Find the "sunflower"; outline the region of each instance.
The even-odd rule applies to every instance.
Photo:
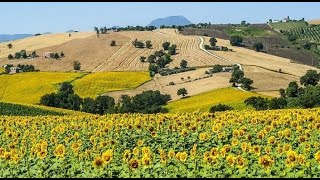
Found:
[[[188,134],[188,130],[185,128],[183,129],[182,130],[180,134],[183,136],[186,136]]]
[[[109,164],[111,162],[113,154],[113,150],[109,149],[103,153],[102,156],[103,161],[107,164]]]
[[[235,163],[235,157],[232,155],[228,155],[226,159],[227,163],[231,166],[233,166]]]
[[[95,168],[99,168],[103,167],[104,163],[103,159],[99,157],[95,158],[95,159],[92,163],[92,164],[94,167]]]
[[[152,131],[151,134],[152,137],[156,137],[157,135],[158,134],[154,131]]]
[[[185,152],[178,152],[176,155],[176,157],[179,161],[184,162],[187,160],[187,153]]]
[[[148,154],[144,154],[146,155],[143,155],[142,160],[142,162],[144,166],[148,166],[151,165],[151,159],[149,155]]]
[[[307,143],[305,143],[304,148],[305,151],[309,152],[311,149],[311,144]]]
[[[44,159],[47,155],[47,151],[45,150],[38,152],[38,155],[40,159]]]
[[[129,150],[125,150],[123,154],[123,158],[122,156],[123,161],[126,161],[126,163],[129,159],[131,155],[131,151]]]
[[[218,148],[212,148],[210,152],[210,155],[214,157],[218,157],[219,153],[219,152]]]
[[[237,139],[232,139],[231,144],[233,146],[237,146],[239,142]]]
[[[170,149],[168,153],[169,160],[170,159],[171,159],[175,157],[175,153],[174,150]]]
[[[243,150],[245,152],[247,148],[247,143],[246,142],[242,142],[241,145],[242,152]]]
[[[302,143],[306,141],[307,139],[307,137],[305,136],[300,136],[299,138],[299,142]]]
[[[142,153],[145,154],[149,154],[150,156],[151,152],[151,151],[149,147],[142,147]]]
[[[12,160],[12,156],[11,152],[4,152],[4,159],[9,161]]]
[[[137,142],[137,146],[139,146],[139,147],[143,146],[144,142],[143,140],[138,140]]]
[[[2,148],[0,148],[0,157],[3,158],[4,156],[5,150]]]
[[[298,154],[294,151],[290,150],[287,152],[287,158],[289,162],[295,162],[297,159]]]
[[[139,161],[136,159],[131,159],[129,162],[129,167],[132,169],[137,169],[139,166]]]
[[[65,149],[64,145],[60,144],[55,148],[54,153],[54,155],[59,158],[63,158],[65,153]]]
[[[292,149],[290,144],[287,144],[287,143],[283,145],[283,148],[285,152],[286,152]]]
[[[235,161],[237,165],[238,168],[241,169],[245,166],[246,161],[243,157],[239,156],[238,156]]]
[[[235,137],[235,138],[239,136],[240,134],[238,130],[233,130],[233,137]]]
[[[316,152],[314,156],[315,160],[319,163],[320,163],[320,150]]]
[[[262,166],[264,168],[269,168],[273,165],[274,161],[269,155],[265,155],[259,158],[259,162],[260,166]]]
[[[299,154],[297,157],[297,162],[301,165],[305,165],[306,162],[305,157],[303,154]]]
[[[265,135],[263,131],[260,131],[257,135],[258,140],[259,139],[263,139]]]
[[[257,155],[261,155],[260,154],[261,149],[259,145],[254,145],[252,148],[253,153]]]
[[[276,138],[274,136],[270,136],[268,139],[268,144],[274,145],[276,142]]]

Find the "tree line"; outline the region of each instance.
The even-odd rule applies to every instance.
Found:
[[[107,96],[99,96],[94,99],[92,98],[86,98],[82,99],[79,95],[75,94],[72,84],[68,82],[63,82],[60,86],[59,91],[56,93],[47,94],[41,97],[40,104],[42,105],[61,108],[79,111],[96,114],[117,113],[163,113],[168,111],[161,106],[168,104],[166,103],[171,100],[171,95],[166,95],[160,94],[160,91],[153,91],[151,90],[145,91],[133,97],[126,95],[122,95],[118,103],[116,105],[114,98]]]

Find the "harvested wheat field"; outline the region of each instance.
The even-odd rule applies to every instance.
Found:
[[[99,38],[91,33],[91,36],[84,38],[71,40],[58,45],[37,49],[37,54],[41,56],[45,52],[56,52],[60,54],[63,50],[64,55],[66,56],[58,60],[50,58],[41,58],[41,57],[29,60],[9,60],[6,58],[0,61],[0,65],[11,63],[14,64],[31,64],[42,71],[73,71],[73,61],[76,60],[81,63],[81,70],[86,71],[91,71],[96,68],[99,64],[104,62],[117,52],[120,49],[129,41],[129,38],[116,33],[106,34],[101,34]],[[117,45],[115,46],[110,46],[111,40],[115,40]]]
[[[196,70],[175,74],[168,76],[160,76],[158,73],[152,80],[147,82],[133,90],[115,91],[106,93],[105,94],[113,97],[117,101],[119,100],[122,94],[126,94],[130,96],[133,96],[137,94],[141,93],[146,90],[159,90],[163,94],[170,94],[173,101],[177,100],[181,98],[177,94],[178,89],[182,88],[186,88],[188,92],[188,96],[192,96],[198,94],[212,90],[226,87],[230,87],[229,78],[230,80],[231,74],[229,73],[216,73],[211,76],[204,73],[210,68],[201,68]],[[174,82],[176,85],[169,85],[170,82]]]
[[[307,22],[310,24],[316,24],[316,25],[320,24],[320,20],[318,19],[316,20],[311,20]]]
[[[69,33],[64,33],[51,34],[29,37],[22,39],[5,42],[0,43],[0,58],[7,58],[9,54],[10,54],[14,55],[16,51],[17,52],[21,50],[25,50],[28,52],[36,50],[43,48],[61,44],[75,39],[86,38],[91,36],[95,34],[92,32],[79,32],[75,33],[70,33],[73,36],[69,37]],[[10,43],[12,44],[12,48],[10,50],[7,45]]]
[[[290,63],[290,59],[280,57],[260,52],[256,52],[256,51],[239,47],[231,46],[229,40],[225,40],[217,38],[216,38],[218,42],[217,43],[218,46],[225,46],[229,48],[233,49],[234,52],[213,51],[209,51],[212,52],[212,53],[232,61],[236,63],[239,63],[243,65],[254,65],[258,66],[272,70],[277,71],[280,69],[285,73],[291,74],[297,76],[302,76],[310,69],[316,70],[320,72],[317,68],[305,65],[293,63]],[[209,37],[205,37],[206,41],[205,45],[206,44],[209,44]]]
[[[299,82],[299,77],[297,76],[289,75],[271,71],[260,67],[244,65],[243,69],[245,76],[253,80],[254,83],[251,85],[254,87],[254,91],[260,93],[266,94],[268,92],[274,92],[274,91],[278,93],[279,88],[287,88],[288,84],[292,81],[296,81]]]

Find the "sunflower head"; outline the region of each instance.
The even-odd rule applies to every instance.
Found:
[[[171,159],[175,157],[175,153],[173,149],[170,149],[168,153],[169,160],[170,159]]]
[[[148,154],[144,154],[142,158],[142,162],[144,166],[150,166],[151,164],[151,159],[149,155]]]
[[[314,156],[314,158],[319,164],[320,162],[320,150],[316,152]]]
[[[269,155],[265,155],[259,158],[259,162],[260,166],[262,166],[264,168],[269,168],[273,165],[274,161]]]
[[[107,164],[111,162],[113,154],[113,150],[109,149],[103,153],[102,156],[103,161]]]
[[[139,166],[139,161],[136,159],[131,159],[129,162],[129,167],[132,169],[137,169]]]
[[[95,160],[93,160],[92,164],[94,167],[95,168],[99,168],[103,167],[104,163],[103,159],[99,157],[95,158]]]
[[[64,145],[60,144],[57,146],[56,147],[54,151],[54,155],[59,158],[63,158],[65,154],[65,149]]]
[[[143,146],[144,142],[143,140],[138,140],[137,142],[137,146],[139,146],[139,147]]]

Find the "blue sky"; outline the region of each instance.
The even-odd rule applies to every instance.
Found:
[[[307,20],[316,19],[320,19],[320,2],[314,2],[299,3],[293,2],[197,2],[131,2],[94,2],[90,3],[74,2],[28,2],[23,3],[19,2],[14,3],[10,2],[0,2],[0,34],[34,33],[55,32],[64,32],[69,30],[90,31],[96,26],[105,26],[109,27],[114,26],[140,25],[147,26],[153,19],[176,15],[182,15],[194,23],[204,22],[219,23],[239,23],[243,20],[252,23],[263,23],[268,21],[268,19],[280,19],[288,15],[292,18],[300,19],[303,17]]]

